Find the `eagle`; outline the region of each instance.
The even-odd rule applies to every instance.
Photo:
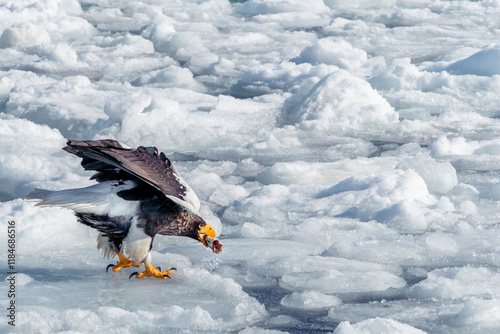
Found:
[[[135,149],[125,148],[114,139],[82,141],[69,140],[63,150],[82,158],[81,164],[84,169],[96,172],[90,177],[97,182],[89,187],[53,191],[42,189],[36,189],[27,196],[27,200],[36,201],[38,206],[52,206],[68,208],[73,210],[79,222],[98,231],[97,248],[108,258],[118,256],[117,265],[111,264],[105,270],[111,268],[115,272],[130,266],[140,267],[143,263],[146,269],[141,272],[134,272],[130,276],[166,279],[177,268],[171,268],[162,272],[160,267],[154,267],[151,263],[151,252],[153,241],[156,235],[184,236],[200,241],[205,247],[211,248],[214,253],[222,252],[222,245],[217,238],[215,230],[196,214],[200,207],[200,201],[194,192],[181,176],[163,152],[159,153],[157,148],[140,146]]]

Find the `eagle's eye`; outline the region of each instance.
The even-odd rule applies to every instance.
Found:
[[[205,225],[201,223],[200,225],[199,223],[199,227],[198,225],[199,229],[202,229]]]

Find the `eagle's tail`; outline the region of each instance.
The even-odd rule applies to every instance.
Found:
[[[49,206],[53,205],[54,202],[56,202],[62,198],[58,191],[54,191],[36,188],[35,190],[30,193],[26,196],[26,200],[35,202],[39,202],[35,205],[40,206]]]
[[[97,209],[108,204],[101,194],[89,192],[82,192],[82,189],[70,189],[58,191],[54,191],[36,188],[35,190],[27,195],[26,200],[30,201],[37,202],[36,206],[53,206],[69,208],[77,212],[93,212]]]

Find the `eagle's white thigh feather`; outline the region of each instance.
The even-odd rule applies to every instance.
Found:
[[[131,226],[126,238],[124,239],[125,243],[125,252],[128,258],[135,263],[138,264],[144,261],[146,265],[150,263],[150,255],[149,255],[151,246],[152,238],[144,233],[144,230],[136,226],[137,222],[137,218],[133,218]]]
[[[105,258],[113,258],[116,254],[116,253],[109,245],[109,238],[105,236],[104,235],[103,233],[99,233],[97,239],[97,249],[102,251]]]

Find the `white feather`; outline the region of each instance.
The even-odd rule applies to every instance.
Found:
[[[118,182],[116,181],[106,181],[88,187],[55,191],[37,189],[28,195],[28,200],[38,201],[37,206],[55,206],[68,208],[80,213],[90,213],[99,215],[120,216],[131,217],[136,213],[139,201],[127,201],[117,195],[119,191],[131,189],[136,186],[133,181]]]
[[[99,233],[99,234],[97,238],[97,248],[98,250],[102,250],[104,257],[109,259],[115,257],[116,253],[110,246],[109,243],[109,238],[103,235],[103,233]]]
[[[169,195],[165,196],[181,206],[188,211],[194,214],[197,214],[200,208],[200,201],[196,194],[183,178],[180,175],[174,168],[174,175],[179,183],[183,185],[186,189],[184,194],[181,194],[182,200],[181,198]]]
[[[150,250],[152,239],[151,237],[145,234],[143,229],[137,227],[137,218],[134,218],[126,238],[124,239],[125,245],[125,252],[128,258],[132,261],[137,264],[143,262],[147,265],[150,261]]]

